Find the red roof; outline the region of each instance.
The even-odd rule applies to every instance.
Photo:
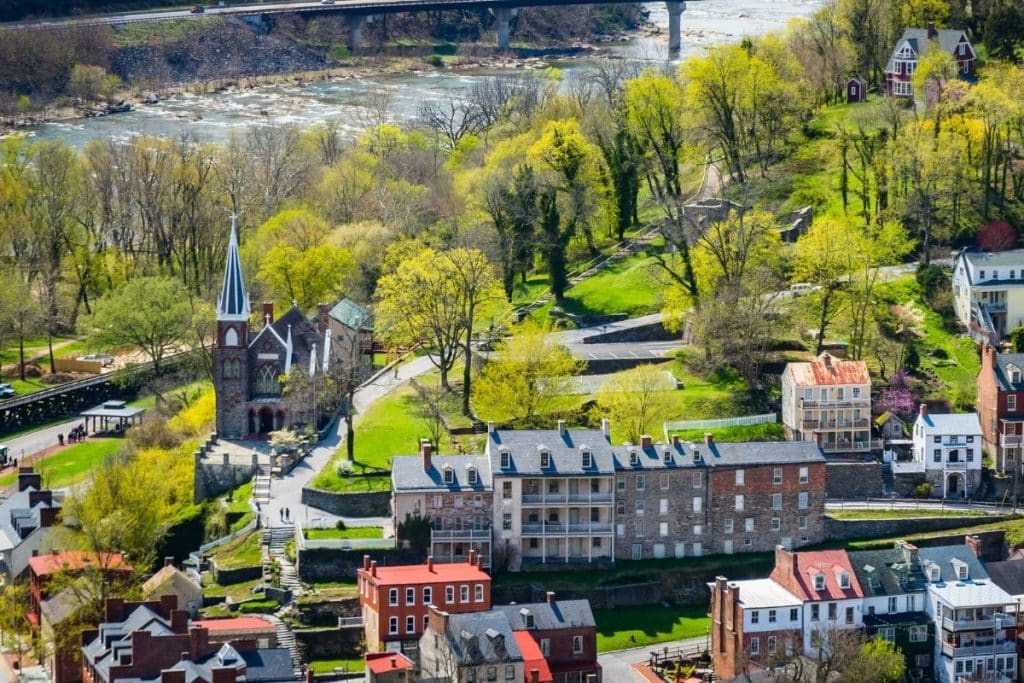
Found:
[[[249,616],[247,617],[214,619],[196,620],[191,622],[191,626],[205,628],[212,632],[237,631],[235,632],[265,630],[276,631],[276,627],[269,622],[261,618]]]
[[[531,681],[531,671],[535,669],[539,672],[539,683],[553,683],[553,675],[539,647],[527,631],[514,631],[513,635],[524,659],[524,677],[527,682]]]
[[[379,675],[384,674],[390,671],[401,670],[411,670],[414,666],[412,661],[400,653],[390,652],[384,652],[380,653],[369,653],[365,655],[366,668],[375,674]]]
[[[483,570],[466,562],[456,563],[442,563],[434,562],[432,571],[427,564],[377,567],[375,580],[378,585],[406,585],[461,581],[465,582],[474,581],[490,581],[490,576]],[[361,574],[369,576],[369,571],[360,569]]]
[[[825,351],[812,362],[789,363],[787,369],[791,372],[796,386],[849,385],[870,384],[871,380],[866,364],[862,361],[840,360]]]
[[[863,597],[863,593],[845,550],[827,550],[821,551],[796,552],[795,579],[796,586],[802,594],[798,597],[811,601],[852,599]],[[818,592],[814,588],[814,576],[820,573],[824,575],[824,590]],[[849,576],[850,587],[846,589],[840,588],[840,575],[845,571]]]
[[[119,552],[98,554],[85,551],[67,551],[63,552],[37,556],[29,559],[29,565],[33,573],[39,576],[45,576],[65,569],[70,570],[82,569],[90,565],[100,565],[111,571],[133,571],[133,567],[125,561],[123,554]]]

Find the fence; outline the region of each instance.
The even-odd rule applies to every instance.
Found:
[[[67,358],[55,358],[54,361],[55,368],[57,372],[73,372],[88,373],[96,375],[101,374],[103,365],[101,361],[86,360]]]
[[[773,423],[777,421],[777,414],[773,412],[764,414],[716,419],[664,422],[664,429],[666,441],[668,441],[670,432],[703,429],[711,429],[727,427],[746,426],[768,423]]]
[[[188,563],[188,574],[196,583],[201,583],[200,568],[204,556],[217,547],[246,534],[257,528],[259,515],[259,510],[254,500],[250,498],[249,505],[253,512],[253,518],[238,530],[204,544],[197,550],[190,553]]]

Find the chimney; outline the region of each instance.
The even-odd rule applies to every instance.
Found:
[[[106,600],[104,613],[105,615],[105,622],[110,623],[115,622],[119,622],[123,619],[124,613],[124,600],[121,598],[113,598],[113,597]]]
[[[832,357],[828,352],[824,352],[821,357],[826,368],[831,369],[832,365]]]
[[[270,301],[264,301],[262,304],[262,312],[264,320],[267,324],[274,322],[274,303]]]
[[[170,624],[172,632],[178,634],[184,634],[188,632],[188,611],[175,609],[170,612]]]
[[[391,657],[390,662],[391,668],[397,668],[397,658],[393,657]]]
[[[364,554],[363,559],[363,565],[362,567],[364,571],[368,571],[370,567],[370,557],[368,554]]]
[[[971,549],[975,556],[980,559],[982,554],[980,537],[976,535],[967,535],[965,538],[965,544]]]
[[[774,579],[788,589],[792,586],[795,580],[796,572],[796,555],[781,545],[776,545],[774,553],[775,565],[770,577]]]
[[[601,429],[602,433],[606,438],[610,438],[610,418],[601,418]]]
[[[934,22],[927,22],[927,35],[929,40],[935,39],[937,36],[937,32],[936,27]]]
[[[448,629],[449,615],[447,612],[439,610],[434,604],[428,606],[429,611],[428,620],[428,628],[436,633],[447,633]]]
[[[705,444],[709,448],[713,446],[714,440],[713,433],[709,432],[705,432],[704,436],[704,440]]]
[[[432,555],[427,556],[427,571],[433,573],[434,569],[434,560]]]
[[[373,578],[377,576],[377,562],[378,561],[374,560],[370,562],[370,574]]]
[[[531,683],[539,683],[539,670],[535,668],[530,670],[530,679]]]
[[[165,670],[160,673],[160,683],[185,683],[185,670]]]
[[[476,568],[482,571],[483,569],[482,560],[482,556],[483,555],[478,552],[476,555]]]
[[[331,308],[328,304],[318,303],[317,306],[317,329],[322,334],[326,330],[329,325],[329,313]]]
[[[305,670],[305,679],[306,683],[313,683],[314,679],[314,673],[313,669],[308,665]]]
[[[429,439],[421,438],[420,441],[420,451],[422,458],[424,471],[429,471],[432,467],[431,457],[432,449],[432,445]]]
[[[557,421],[557,431],[561,434],[565,434],[567,430],[566,425],[566,421],[561,419]]]
[[[927,404],[923,403],[921,403],[919,407],[919,414],[922,418],[928,415],[928,409],[929,411]]]
[[[547,591],[546,594],[546,599],[548,604],[552,604],[552,606],[555,602],[555,595],[556,595],[554,591]]]
[[[475,565],[475,549],[468,549],[467,557],[467,561],[470,566]]]
[[[211,683],[235,683],[237,674],[235,667],[221,667],[212,669],[212,679]]]
[[[41,474],[34,472],[32,467],[19,467],[18,474],[18,491],[21,492],[30,487],[39,490],[42,488],[41,483]]]
[[[487,424],[487,431],[489,434],[494,432],[496,428],[496,425],[494,421],[488,421]]]
[[[183,651],[180,656],[180,660],[178,661],[189,661],[190,659],[190,652],[188,651]]]
[[[168,556],[164,558],[164,567],[173,567],[174,565],[174,557],[172,556]]]
[[[645,434],[641,436],[641,447],[644,449],[648,449],[652,447],[653,441],[651,435]]]
[[[913,566],[918,564],[919,559],[917,547],[903,540],[898,540],[895,545],[896,549],[900,550],[904,561],[908,564]]]
[[[681,444],[681,439],[679,435],[673,435],[672,438],[671,442],[674,447],[679,447]]]

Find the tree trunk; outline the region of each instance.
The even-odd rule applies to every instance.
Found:
[[[56,374],[55,360],[54,357],[52,339],[52,322],[48,327],[47,335],[48,349],[49,359],[51,374]]]
[[[472,306],[469,317],[470,323],[466,331],[466,337],[464,349],[464,364],[463,379],[462,402],[462,414],[465,416],[471,416],[471,410],[470,405],[471,387],[472,359],[471,350],[472,328]]]
[[[22,381],[26,381],[25,364],[24,334],[23,330],[19,330],[19,376]]]
[[[348,403],[346,407],[345,421],[346,425],[346,450],[349,461],[355,463],[354,452],[354,442],[355,438],[354,427],[354,417],[353,406],[354,392],[349,392],[347,399]]]

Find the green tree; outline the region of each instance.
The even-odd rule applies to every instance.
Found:
[[[1009,335],[1012,346],[1015,353],[1019,353],[1024,352],[1024,324],[1013,329]]]
[[[905,669],[905,659],[903,653],[891,642],[877,637],[861,644],[856,656],[852,657],[843,668],[842,673],[843,680],[856,681],[871,681],[875,683],[897,683],[903,680]]]
[[[4,585],[0,590],[0,646],[16,652],[20,669],[25,637],[30,634],[30,625],[26,616],[31,607],[29,589],[27,582],[15,582]]]
[[[476,382],[473,399],[477,414],[486,419],[495,420],[511,420],[518,426],[533,426],[543,414],[551,410],[559,396],[563,394],[570,378],[585,370],[586,362],[575,358],[569,350],[557,342],[548,329],[528,322],[518,334],[497,344],[493,353],[483,365],[480,375]]]
[[[280,302],[294,301],[302,311],[312,310],[317,304],[336,298],[353,280],[356,272],[355,262],[348,250],[327,244],[310,247],[304,250],[283,244],[276,244],[265,255],[256,277],[266,288],[271,297]]]
[[[41,330],[42,317],[39,304],[34,298],[31,288],[20,272],[9,271],[8,275],[2,278],[6,285],[5,295],[0,296],[0,331],[0,349],[9,337],[18,341],[19,377],[24,382],[26,378],[25,349],[25,339]]]
[[[997,59],[1019,62],[1024,58],[1024,9],[1016,2],[1003,2],[995,5],[990,12],[984,26],[984,41],[990,56]]]
[[[134,348],[149,357],[156,375],[160,373],[162,361],[170,353],[182,349],[193,340],[193,313],[188,293],[178,280],[166,277],[157,276],[133,279],[120,288],[105,295],[96,302],[94,314],[88,324],[93,329],[92,340],[98,347],[111,349]]]
[[[642,435],[660,432],[662,423],[673,417],[679,406],[673,392],[675,387],[665,366],[645,364],[613,375],[601,386],[597,394],[597,413],[610,419],[613,433],[631,443],[638,444]]]
[[[516,275],[521,275],[524,280],[531,264],[535,248],[535,237],[539,215],[538,192],[534,170],[528,165],[521,165],[514,170],[511,177],[511,184],[507,183],[505,169],[491,175],[483,188],[484,209],[488,215],[497,233],[497,244],[502,286],[507,302],[512,303]]]
[[[121,85],[120,78],[115,75],[108,74],[105,69],[99,66],[83,64],[76,64],[71,71],[68,83],[68,91],[71,95],[85,100],[98,99],[110,100]]]

